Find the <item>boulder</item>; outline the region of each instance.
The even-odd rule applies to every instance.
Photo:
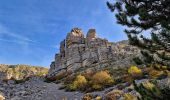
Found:
[[[0,100],[5,100],[5,99],[4,95],[0,92]]]

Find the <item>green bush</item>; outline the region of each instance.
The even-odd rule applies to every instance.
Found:
[[[139,85],[136,85],[134,81],[134,86],[136,91],[140,93],[141,97],[141,100],[169,100],[164,98],[163,99],[163,95],[158,87],[156,87],[153,83],[147,82],[143,83]]]

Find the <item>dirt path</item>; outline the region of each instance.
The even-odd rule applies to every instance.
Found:
[[[81,100],[81,99],[83,95],[82,93],[74,92],[66,92],[63,90],[59,90],[59,88],[61,85],[60,84],[48,83],[44,83],[44,84],[46,87],[41,95],[41,98],[39,99],[44,100],[42,99],[47,100]]]

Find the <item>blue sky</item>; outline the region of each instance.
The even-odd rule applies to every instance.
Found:
[[[59,46],[60,41],[64,39],[68,33],[72,28],[77,27],[81,28],[85,34],[91,28],[95,28],[97,32],[99,37],[106,38],[110,41],[118,41],[126,39],[126,35],[123,32],[123,27],[117,24],[116,23],[114,16],[108,9],[106,5],[106,0],[0,0],[0,63],[5,64],[26,64],[30,65],[49,66],[54,59],[54,55],[58,52]]]

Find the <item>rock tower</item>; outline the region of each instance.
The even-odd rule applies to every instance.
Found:
[[[90,68],[94,69],[93,68],[97,69],[102,68],[108,66],[112,66],[116,65],[116,67],[122,66],[122,68],[125,64],[127,67],[131,60],[129,58],[128,60],[126,59],[132,56],[139,51],[138,49],[129,45],[128,45],[127,41],[124,41],[116,43],[108,42],[108,40],[96,37],[96,30],[94,29],[89,29],[89,30],[87,34],[85,38],[84,35],[81,29],[77,28],[73,28],[67,35],[66,39],[61,42],[60,45],[60,52],[55,55],[55,59],[51,64],[49,72],[48,77],[52,77],[64,72],[71,72],[73,73],[78,70],[83,69],[85,70]]]

